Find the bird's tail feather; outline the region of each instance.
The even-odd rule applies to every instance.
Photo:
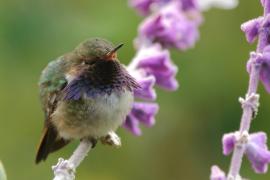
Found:
[[[49,154],[50,153],[51,153],[58,150],[63,147],[70,142],[68,141],[63,139],[58,136],[57,132],[54,127],[49,126],[45,126],[47,127],[44,127],[41,138],[40,143],[39,143],[36,155],[36,159],[35,161],[37,165],[41,160],[45,161]]]

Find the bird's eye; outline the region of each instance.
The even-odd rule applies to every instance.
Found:
[[[89,60],[84,62],[86,63],[84,64],[91,65],[95,64],[97,60]]]

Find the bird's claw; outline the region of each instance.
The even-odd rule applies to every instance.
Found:
[[[114,132],[112,131],[110,132],[105,136],[101,138],[101,142],[104,144],[112,146],[117,148],[121,147],[121,141],[120,137]]]

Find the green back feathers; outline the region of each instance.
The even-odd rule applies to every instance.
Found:
[[[63,61],[61,57],[60,59],[50,62],[46,68],[44,69],[40,78],[39,84],[42,88],[41,87],[41,91],[48,91],[50,92],[58,90],[66,83],[65,74],[64,75],[65,66]]]
[[[65,66],[65,61],[62,57],[57,60],[50,62],[47,66],[43,71],[41,75],[39,83],[40,89],[40,98],[43,108],[44,111],[47,117],[47,112],[49,101],[50,103],[51,94],[58,91],[62,89],[63,87],[67,82],[65,78],[65,69],[67,66],[66,64]]]

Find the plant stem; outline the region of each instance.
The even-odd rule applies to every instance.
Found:
[[[228,177],[228,179],[232,179],[235,180],[239,173],[242,161],[242,158],[244,154],[245,148],[245,143],[247,142],[241,140],[237,142],[235,147],[234,150],[232,158],[229,172]],[[260,65],[259,67],[256,63],[252,64],[250,77],[249,86],[248,90],[247,97],[251,95],[256,93],[258,85],[259,79]],[[248,132],[250,127],[251,122],[253,113],[254,111],[252,107],[250,106],[243,106],[243,112],[241,120],[240,131],[240,137],[244,132]]]
[[[76,169],[83,160],[87,155],[90,150],[91,150],[92,146],[92,145],[91,141],[87,140],[82,140],[79,145],[76,149],[72,155],[69,159],[70,160],[65,160],[61,158],[59,158],[58,164],[52,167],[54,174],[55,175],[54,180],[74,180],[75,178],[75,173]]]
[[[232,158],[229,170],[228,177],[229,180],[235,180],[238,176],[239,178],[239,173],[241,166],[242,160],[245,150],[245,146],[246,142],[241,140],[236,143],[232,157]],[[252,62],[248,89],[247,95],[246,97],[253,95],[251,94],[256,94],[258,86],[260,69],[261,69],[261,65],[255,62]],[[244,132],[248,132],[250,128],[251,122],[253,117],[254,109],[250,106],[243,106],[243,112],[240,125],[240,137]],[[263,50],[265,46],[269,44],[268,39],[269,33],[263,28],[265,27],[261,27],[259,35],[258,43],[256,53],[262,53]],[[264,16],[266,17],[270,11],[270,0],[265,0],[264,9]]]
[[[79,165],[87,155],[90,150],[92,147],[92,143],[90,141],[86,140],[82,140],[78,147],[77,148],[73,153],[71,157],[70,156],[69,161],[73,164],[76,169]]]

